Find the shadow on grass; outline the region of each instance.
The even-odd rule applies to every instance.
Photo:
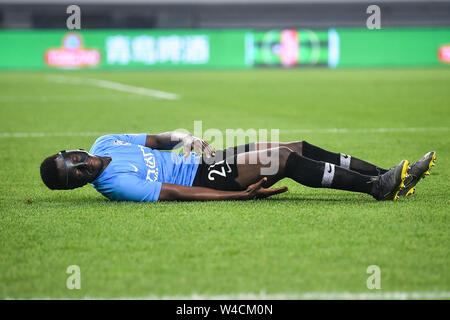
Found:
[[[27,199],[20,198],[21,202],[28,205],[52,205],[52,206],[60,204],[68,205],[81,205],[85,206],[92,205],[103,205],[115,202],[113,202],[105,198],[106,199],[91,197],[93,198],[85,198],[85,197],[77,199],[78,198],[63,198],[59,197],[57,198],[47,197],[45,198],[39,198],[35,199],[25,198]]]
[[[159,206],[179,206],[181,203],[189,206],[200,204],[205,205],[205,204],[210,205],[229,203],[230,201],[167,201],[149,202],[143,203],[127,201],[112,201],[105,198],[92,196],[84,197],[67,197],[63,196],[53,197],[50,196],[46,197],[41,197],[33,199],[25,198],[19,198],[18,201],[28,205],[55,206],[61,205],[68,206],[106,206],[110,207],[133,206]],[[262,204],[266,205],[270,203],[276,204],[299,203],[319,204],[336,203],[345,203],[366,204],[377,203],[377,201],[368,196],[366,197],[351,196],[333,197],[310,197],[294,196],[296,197],[276,198],[271,198],[252,200],[234,200],[230,202],[235,204],[240,203],[244,205],[249,203],[256,204]]]
[[[268,201],[281,203],[288,202],[298,202],[321,203],[347,203],[351,202],[358,203],[373,203],[377,202],[376,200],[369,198],[371,197],[363,198],[343,198],[345,197],[339,198],[317,198],[297,197],[291,198],[293,197],[289,198],[273,199],[268,199],[256,200],[259,201]]]

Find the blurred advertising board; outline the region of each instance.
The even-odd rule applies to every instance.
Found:
[[[0,31],[0,69],[184,69],[188,68],[203,69],[237,69],[265,67],[291,68],[314,67],[385,67],[450,66],[450,28],[406,29],[363,29],[295,30],[291,29],[277,30],[158,30],[83,30],[79,32],[71,32],[62,30]]]
[[[406,29],[354,30],[352,29],[338,29],[341,45],[339,67],[396,67],[401,66],[410,67],[447,66],[450,62],[450,28],[441,28],[411,29]]]
[[[333,28],[327,31],[316,31],[304,29],[298,30],[292,30],[286,29],[284,30],[257,31],[247,34],[247,53],[249,56],[247,60],[253,65],[259,67],[294,67],[325,66],[336,67],[339,60],[339,36]]]
[[[245,68],[245,30],[222,30],[213,31],[197,30],[169,30],[159,31],[137,30],[112,30],[71,32],[63,31],[4,31],[0,32],[0,69],[131,69],[154,68]]]

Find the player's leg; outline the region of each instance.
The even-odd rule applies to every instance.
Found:
[[[235,181],[243,188],[258,181],[265,176],[269,179],[264,187],[269,187],[284,177],[288,177],[303,185],[316,188],[327,188],[366,193],[371,195],[380,200],[395,199],[402,186],[405,178],[408,162],[404,161],[393,169],[379,177],[361,174],[357,172],[326,162],[317,161],[303,156],[286,147],[282,147],[264,150],[261,150],[239,154],[236,158],[238,174]],[[272,170],[272,174],[268,174],[263,171]],[[270,158],[270,163],[266,160]]]
[[[265,143],[254,143],[254,150],[262,150],[277,147],[286,147],[308,158],[319,161],[328,162],[365,175],[374,175],[374,176],[382,174],[389,171],[363,160],[341,153],[336,153],[328,151],[304,141],[295,141],[293,142],[285,142],[275,143],[271,142]]]
[[[228,149],[220,150],[216,151],[216,155],[215,156],[216,160],[222,160],[226,158],[231,158],[239,154],[261,150],[274,149],[272,148],[286,147],[295,152],[301,153],[301,144],[300,140],[295,142],[254,142],[242,145],[226,148]]]
[[[317,188],[323,187],[368,193],[371,191],[372,176],[368,176],[327,163],[307,158],[292,150],[287,147],[283,146],[278,148],[264,149],[246,153],[241,153],[236,158],[238,173],[236,181],[244,188],[252,184],[266,176],[268,179],[265,186],[267,187],[272,185],[284,177],[288,177],[306,186]],[[271,167],[276,171],[271,175],[264,172],[264,170],[268,171]]]
[[[318,161],[328,162],[365,175],[370,175],[377,176],[386,173],[388,170],[377,166],[368,162],[346,154],[332,152],[313,145],[305,141],[295,141],[293,142],[265,142],[251,143],[226,149],[216,153],[220,156],[222,154],[222,159],[231,157],[234,155],[242,153],[281,147],[285,147],[305,157]]]
[[[243,189],[267,176],[267,181],[265,182],[264,187],[269,187],[285,177],[285,168],[287,160],[292,151],[286,147],[275,148],[258,150],[243,153],[239,153],[235,158],[238,173],[235,180]]]

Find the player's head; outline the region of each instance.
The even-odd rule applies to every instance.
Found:
[[[100,157],[94,156],[82,149],[77,149],[75,150],[61,151],[59,153],[46,158],[42,163],[40,169],[41,177],[46,186],[51,189],[67,190],[81,187],[97,178],[103,166],[103,161]]]

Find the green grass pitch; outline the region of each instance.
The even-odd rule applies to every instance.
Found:
[[[450,292],[449,256],[450,98],[450,71],[445,69],[353,70],[321,70],[300,70],[137,72],[2,72],[0,78],[0,298],[97,298],[187,296],[195,293],[208,296],[245,293],[300,294],[319,292],[371,293],[375,292]],[[331,190],[306,188],[287,179],[279,184],[289,186],[289,192],[266,200],[241,202],[169,203],[116,203],[106,200],[89,185],[74,191],[49,191],[40,180],[39,167],[43,158],[60,150],[80,147],[88,150],[99,133],[161,132],[181,128],[192,130],[194,120],[203,120],[203,129],[280,129],[280,141],[304,140],[332,151],[347,153],[385,167],[391,167],[403,159],[413,162],[431,150],[437,151],[437,160],[430,176],[420,182],[414,196],[394,202],[378,202],[366,195]],[[48,80],[53,75],[99,79],[180,94],[180,100],[165,100],[81,84],[57,83]],[[66,269],[70,264],[81,267],[81,290],[66,289]],[[366,285],[368,265],[378,265],[381,270],[381,290],[369,290]],[[332,132],[333,128],[349,130]]]

